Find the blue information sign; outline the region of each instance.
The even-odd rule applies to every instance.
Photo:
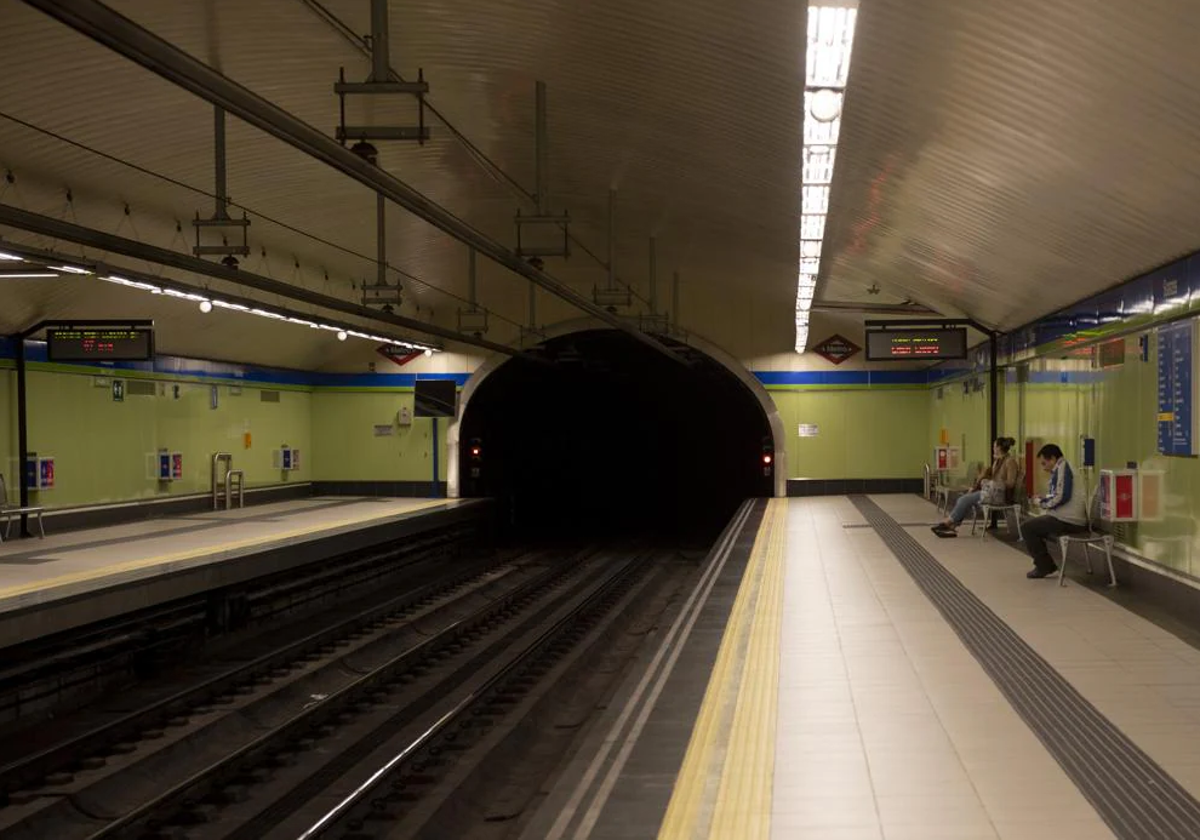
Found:
[[[1157,403],[1158,451],[1164,455],[1179,456],[1191,456],[1195,454],[1194,409],[1196,379],[1194,369],[1195,322],[1190,319],[1158,328],[1158,398]]]

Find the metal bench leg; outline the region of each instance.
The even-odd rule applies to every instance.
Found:
[[[1059,586],[1064,588],[1065,584],[1067,564],[1070,544],[1066,538],[1060,538],[1059,542],[1061,553],[1061,567],[1059,571]]]
[[[37,520],[39,531],[39,538],[44,540],[45,535],[43,519],[43,515],[40,510],[37,515]]]
[[[10,539],[10,532],[12,521],[12,517],[10,516],[5,519],[4,539]]]
[[[1110,575],[1110,588],[1117,588],[1117,581],[1113,565],[1112,558],[1113,539],[1109,537],[1105,539],[1103,546]]]

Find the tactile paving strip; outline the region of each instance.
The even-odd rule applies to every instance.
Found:
[[[1092,705],[1079,692],[881,508],[865,496],[851,496],[853,503],[980,663],[1019,714],[1120,840],[1193,840],[1200,837],[1200,803]]]

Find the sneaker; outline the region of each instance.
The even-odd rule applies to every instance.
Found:
[[[933,533],[940,538],[953,538],[958,536],[955,529],[944,526],[938,526],[933,529]]]
[[[1052,566],[1049,568],[1036,567],[1027,573],[1027,578],[1032,579],[1041,579],[1049,576],[1053,574],[1058,570],[1057,566]]]

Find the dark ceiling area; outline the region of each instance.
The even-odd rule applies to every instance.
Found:
[[[689,349],[687,366],[678,364],[614,331],[592,331],[550,340],[541,347],[547,366],[516,359],[505,363],[482,382],[468,404],[460,435],[461,488],[464,496],[489,496],[498,499],[504,531],[513,539],[542,540],[573,538],[652,538],[673,546],[703,546],[713,540],[745,497],[770,495],[771,480],[762,473],[763,440],[771,435],[768,421],[753,393],[731,373],[707,357]]]

